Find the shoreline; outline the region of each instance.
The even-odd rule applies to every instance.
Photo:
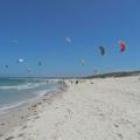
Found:
[[[32,118],[36,119],[38,115],[37,115],[39,111],[40,111],[45,104],[50,104],[51,100],[57,96],[58,94],[62,94],[67,88],[66,84],[65,86],[64,84],[63,87],[59,87],[56,89],[54,89],[45,93],[45,92],[36,97],[33,98],[26,101],[18,106],[7,109],[6,108],[6,112],[0,112],[0,138],[6,135],[14,130],[14,128],[15,128],[24,124],[24,123],[26,124]],[[26,126],[23,126],[23,130],[25,127]]]
[[[37,100],[45,95],[46,93],[51,92],[57,91],[57,89],[53,89],[49,90],[42,90],[37,92],[38,94],[39,95],[34,95],[36,96],[26,100],[24,99],[23,101],[19,101],[15,103],[11,104],[9,104],[5,105],[0,108],[0,115],[10,112],[13,110],[16,110],[16,108],[21,108],[26,105],[30,103],[28,102],[35,102],[33,101]]]
[[[41,102],[43,103],[38,102],[29,108],[33,114],[28,116],[25,124],[18,125],[10,132],[0,138],[2,140],[100,140],[104,139],[111,140],[115,139],[116,140],[140,140],[140,121],[139,117],[140,113],[140,80],[138,75],[133,77],[110,78],[90,79],[84,79],[76,80],[78,79],[68,80],[64,80],[66,85],[64,89],[63,88],[57,93],[46,95],[46,98],[43,98]]]

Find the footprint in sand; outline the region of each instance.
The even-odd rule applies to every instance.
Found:
[[[117,133],[117,136],[121,139],[123,139],[123,135],[121,133]]]
[[[14,136],[9,136],[9,137],[4,140],[13,140],[14,138]]]
[[[17,136],[18,137],[23,137],[24,135],[24,133],[22,133]]]
[[[137,133],[140,137],[140,132],[138,132]]]
[[[62,140],[62,138],[58,136],[57,137],[57,133],[56,135],[52,136],[52,140]]]
[[[5,125],[5,123],[1,123],[0,125],[3,126]]]
[[[33,118],[35,119],[35,120],[40,118],[40,116],[37,116]]]
[[[26,129],[28,127],[26,125],[22,127],[22,130]]]
[[[120,126],[118,124],[114,124],[114,127],[118,128]]]

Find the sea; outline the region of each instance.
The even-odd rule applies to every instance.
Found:
[[[48,92],[56,90],[60,87],[60,83],[62,83],[58,80],[54,80],[39,78],[0,78],[0,112],[3,111],[10,110],[8,109],[13,108],[21,105],[25,103],[34,98],[42,96]]]

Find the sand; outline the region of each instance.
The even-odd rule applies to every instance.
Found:
[[[86,80],[80,80],[79,83],[71,82],[73,80],[65,80],[69,88],[62,94],[57,94],[53,100],[49,101],[45,101],[40,106],[39,110],[36,115],[31,115],[29,120],[22,125],[16,127],[10,132],[0,138],[2,140],[65,140],[140,140],[140,80],[138,76],[133,77],[117,78],[96,79]]]

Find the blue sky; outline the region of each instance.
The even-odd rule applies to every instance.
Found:
[[[0,3],[0,75],[5,76],[26,76],[30,75],[35,76],[60,76],[83,75],[90,75],[96,70],[103,72],[122,70],[131,70],[140,68],[140,49],[139,45],[140,27],[139,29],[140,21],[140,1],[138,0],[68,0],[70,1],[62,0],[1,0]],[[119,53],[118,40],[124,40],[128,47],[124,53]],[[98,48],[102,44],[106,49],[106,54],[104,57],[100,56]],[[25,61],[21,64],[16,64],[16,60],[22,57]],[[80,63],[81,59],[85,60],[86,64],[82,67]],[[72,41],[69,43],[64,39],[68,36]],[[38,61],[41,61],[43,65],[38,67]],[[31,69],[31,73],[27,73],[27,68]],[[9,65],[8,69],[4,68],[5,64]]]

